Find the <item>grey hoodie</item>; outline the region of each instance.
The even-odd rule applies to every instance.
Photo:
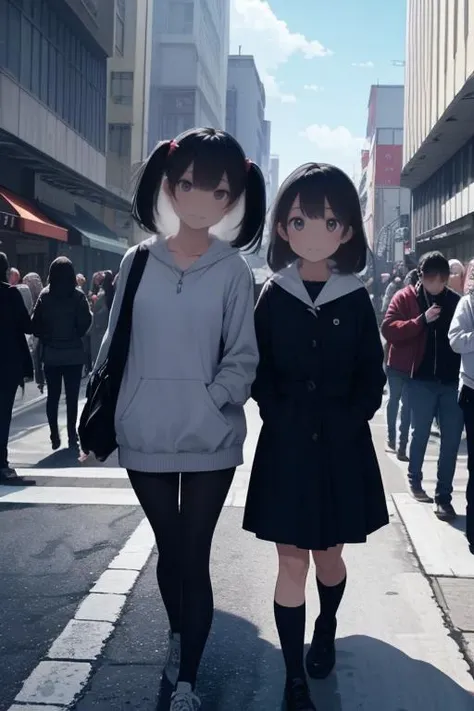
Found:
[[[124,468],[146,472],[188,472],[217,470],[236,467],[243,462],[243,445],[246,435],[246,422],[243,406],[249,397],[258,362],[258,355],[253,316],[254,299],[252,275],[248,266],[238,251],[214,238],[208,251],[184,272],[177,268],[165,241],[154,237],[145,242],[151,254],[135,298],[130,352],[118,400],[115,421],[120,463]],[[128,251],[122,262],[108,328],[95,365],[95,370],[104,361],[118,317],[127,277],[137,246]]]

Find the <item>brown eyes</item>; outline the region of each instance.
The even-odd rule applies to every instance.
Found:
[[[193,185],[191,181],[185,179],[181,179],[178,183],[178,185],[183,192],[189,192],[193,189]],[[227,190],[221,189],[217,189],[219,190],[214,191],[214,196],[216,200],[221,201],[225,199],[231,195]]]

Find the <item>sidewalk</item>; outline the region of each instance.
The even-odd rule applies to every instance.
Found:
[[[454,483],[453,504],[458,514],[458,519],[451,523],[441,522],[434,515],[432,506],[416,502],[409,493],[394,493],[392,497],[398,514],[406,530],[422,570],[430,582],[437,601],[444,613],[447,625],[450,629],[452,635],[459,643],[474,673],[474,556],[470,553],[464,533],[465,529],[465,493],[468,479],[466,445],[465,439],[462,440],[458,459]],[[429,494],[434,494],[439,448],[439,438],[432,435],[428,446],[424,468],[424,486]],[[394,454],[386,454],[396,464],[406,477],[408,465],[398,461]]]
[[[24,394],[20,388],[18,389],[13,411],[13,416],[17,415],[45,399],[46,396],[41,394],[35,382],[29,382],[25,384]]]

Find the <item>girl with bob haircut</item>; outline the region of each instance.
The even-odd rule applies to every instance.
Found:
[[[342,555],[344,543],[366,542],[367,535],[389,523],[381,476],[372,441],[369,423],[381,404],[385,380],[382,348],[371,300],[362,282],[354,274],[365,268],[367,248],[358,196],[352,181],[339,169],[329,165],[309,163],[295,170],[280,187],[272,217],[268,262],[274,273],[265,286],[256,307],[256,328],[260,359],[252,394],[258,404],[263,423],[254,459],[244,519],[244,528],[277,545],[279,568],[273,610],[286,666],[285,698],[288,711],[314,711],[304,670],[305,590],[311,552],[315,567],[321,608],[306,661],[307,674],[316,680],[327,677],[335,665],[336,614],[346,586],[346,570]]]
[[[127,469],[133,487],[154,532],[159,554],[157,578],[170,627],[165,677],[174,688],[170,711],[196,711],[201,705],[195,690],[196,676],[213,618],[213,596],[208,566],[213,534],[237,467],[243,462],[243,445],[246,435],[244,405],[249,397],[259,359],[254,324],[254,289],[251,271],[238,250],[260,248],[265,218],[265,186],[261,170],[246,158],[239,144],[229,134],[209,128],[189,130],[171,141],[163,141],[152,151],[141,172],[133,201],[133,217],[141,227],[154,235],[139,246],[149,251],[146,266],[134,300],[130,349],[116,408],[115,422],[120,464]],[[104,362],[118,318],[130,269],[138,246],[126,253],[119,272],[108,328],[95,365],[95,371]]]

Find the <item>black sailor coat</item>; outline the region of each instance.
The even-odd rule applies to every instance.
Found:
[[[267,283],[258,302],[255,314],[260,360],[252,395],[258,404],[263,422],[254,459],[244,519],[244,527],[262,539],[310,550],[324,550],[337,544],[363,542],[369,534],[388,523],[386,501],[379,467],[373,444],[369,422],[381,405],[386,380],[383,368],[383,350],[374,312],[368,293],[356,277],[332,277],[313,304],[302,282],[295,290],[293,273],[293,286],[274,278]]]

